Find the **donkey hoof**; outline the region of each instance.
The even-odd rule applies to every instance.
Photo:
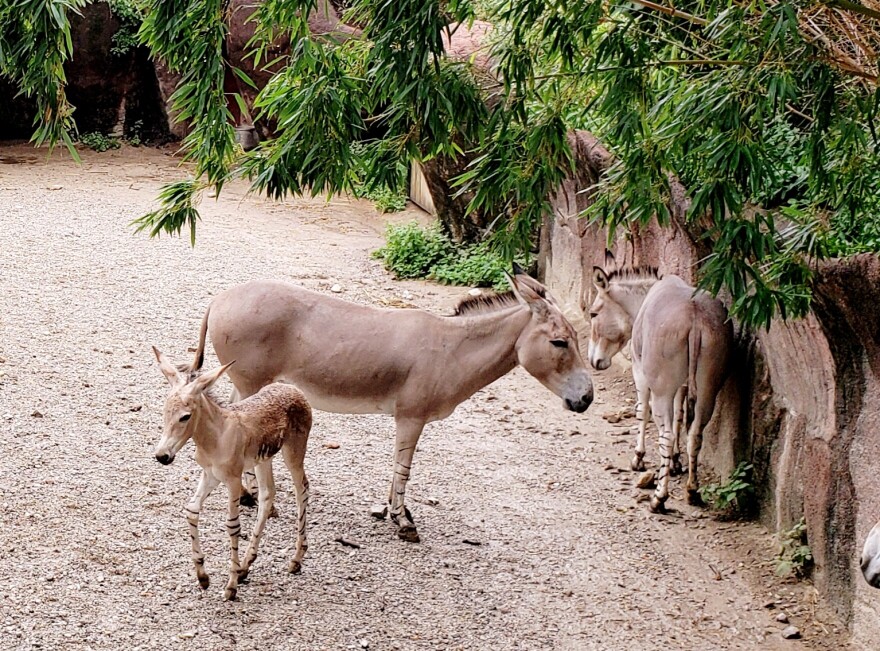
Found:
[[[662,514],[666,513],[665,500],[660,500],[658,497],[654,496],[651,499],[649,507],[652,513]]]
[[[404,525],[399,528],[397,534],[400,539],[406,542],[416,543],[420,542],[420,538],[415,526],[409,525]]]
[[[634,471],[645,471],[646,469],[643,456],[636,455],[631,462],[631,469]]]
[[[240,506],[247,507],[256,507],[258,503],[257,497],[256,495],[245,490],[242,490],[239,501]]]
[[[209,588],[210,582],[209,576],[206,574],[198,577],[199,585],[202,590],[206,590]]]
[[[227,587],[224,592],[224,600],[228,601],[232,601],[236,600],[237,594],[237,588],[229,588]]]
[[[289,573],[293,574],[297,574],[301,573],[302,569],[302,563],[296,560],[292,560],[289,565],[288,568]]]
[[[689,505],[701,507],[706,505],[700,494],[698,489],[687,488],[687,501]]]
[[[370,516],[378,520],[384,520],[386,517],[388,512],[388,508],[387,504],[380,504],[374,505],[370,508]]]

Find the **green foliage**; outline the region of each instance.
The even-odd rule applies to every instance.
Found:
[[[96,132],[81,134],[78,141],[83,145],[97,152],[104,152],[113,149],[120,149],[121,143],[117,138]]]
[[[455,244],[436,226],[424,229],[416,221],[400,225],[389,225],[386,235],[387,244],[373,253],[374,257],[382,260],[388,270],[392,271],[398,278],[429,278],[445,284],[492,287],[497,290],[505,289],[507,285],[504,273],[508,266],[505,260],[494,252],[487,243],[465,246]]]
[[[120,23],[120,27],[112,36],[112,46],[110,52],[116,56],[123,56],[133,50],[140,44],[139,31],[143,18],[143,13],[140,0],[105,0]]]
[[[722,484],[714,483],[700,488],[700,495],[712,508],[730,517],[741,517],[749,514],[754,505],[755,492],[751,477],[753,468],[751,464],[740,462],[732,472],[727,482]]]
[[[350,19],[363,28],[362,39],[310,33],[307,18],[318,0],[264,0],[255,8],[252,47],[255,66],[275,65],[278,71],[255,100],[261,117],[278,124],[277,136],[244,155],[236,146],[223,86],[227,9],[225,1],[145,0],[141,40],[183,80],[174,96],[175,110],[193,126],[183,145],[198,182],[220,188],[233,175],[250,179],[253,189],[277,198],[293,194],[396,190],[398,162],[467,154],[473,164],[454,184],[491,228],[493,246],[507,260],[528,247],[549,208],[548,197],[572,169],[573,156],[567,135],[571,128],[590,128],[614,153],[610,168],[589,190],[595,200],[586,216],[615,232],[658,219],[662,225],[676,218],[709,250],[699,271],[701,285],[713,292],[729,291],[734,315],[748,326],[768,326],[773,316],[796,317],[809,311],[817,262],[825,257],[880,250],[880,140],[876,126],[880,93],[869,69],[867,75],[835,58],[831,42],[862,36],[876,50],[869,21],[875,16],[856,3],[836,1],[826,7],[849,32],[841,36],[830,20],[823,38],[804,28],[814,6],[795,0],[756,4],[734,0],[683,0],[674,4],[593,0],[351,0]],[[63,61],[70,56],[68,10],[80,8],[84,0],[0,0],[0,70],[40,103],[37,143],[67,138],[72,110],[64,96]],[[492,20],[497,79],[444,56],[444,37],[476,15]],[[194,230],[195,206],[166,191],[170,202],[151,215],[173,232],[185,222]],[[280,35],[289,38],[291,53],[270,61],[272,44]]]
[[[385,179],[379,180],[374,177],[370,185],[366,179],[371,178],[370,167],[373,162],[373,152],[372,148],[361,143],[353,143],[351,147],[351,153],[356,158],[355,178],[353,186],[354,196],[367,199],[373,202],[377,210],[382,213],[390,213],[404,211],[408,199],[407,184],[409,168],[405,158],[400,158],[388,161],[390,172]]]
[[[780,577],[793,576],[797,578],[806,578],[812,568],[814,559],[810,548],[807,543],[807,531],[804,517],[789,530],[780,533],[780,550],[776,558],[776,572]]]

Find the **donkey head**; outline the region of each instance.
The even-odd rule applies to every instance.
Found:
[[[607,272],[598,266],[593,268],[593,284],[598,294],[590,306],[590,320],[591,330],[588,354],[590,363],[596,370],[603,370],[609,367],[613,358],[631,338],[633,319],[628,312],[611,292],[611,280]]]
[[[866,581],[874,588],[880,588],[880,521],[873,528],[869,534],[865,542],[861,558],[861,570]]]
[[[520,335],[516,343],[517,361],[533,376],[562,399],[566,409],[580,413],[586,410],[593,400],[593,389],[590,375],[579,350],[577,333],[562,313],[555,301],[543,285],[525,274],[519,273],[512,277],[508,277],[513,293],[521,304],[529,308],[531,319]]]
[[[203,403],[203,393],[217,381],[233,362],[225,365],[213,371],[199,375],[192,379],[182,373],[157,349],[153,347],[160,369],[167,379],[171,387],[165,402],[163,435],[155,449],[155,458],[165,466],[173,461],[177,453],[191,437],[198,421]]]

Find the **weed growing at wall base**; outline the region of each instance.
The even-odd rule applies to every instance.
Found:
[[[776,572],[780,577],[793,576],[800,579],[808,576],[813,564],[813,557],[811,549],[807,543],[807,529],[803,516],[791,529],[780,533],[780,551],[776,558]]]
[[[494,252],[487,242],[465,246],[454,244],[436,225],[425,229],[415,222],[388,226],[386,234],[387,244],[373,253],[373,257],[382,260],[386,268],[400,278],[428,278],[444,284],[491,287],[502,291],[508,287],[504,273],[508,267],[503,258]]]
[[[700,490],[700,495],[711,507],[727,517],[744,517],[750,514],[754,506],[755,492],[751,477],[753,468],[752,464],[741,462],[732,472],[727,482],[721,484],[715,483],[704,486]]]

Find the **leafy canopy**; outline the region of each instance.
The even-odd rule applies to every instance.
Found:
[[[592,192],[595,200],[586,217],[608,226],[611,233],[654,218],[667,225],[682,202],[673,195],[673,179],[680,179],[691,195],[683,220],[709,251],[700,271],[702,284],[713,292],[730,291],[735,315],[750,325],[769,325],[772,315],[797,316],[809,309],[816,262],[824,257],[879,249],[880,170],[875,122],[878,105],[876,57],[878,18],[877,8],[848,0],[684,0],[673,5],[643,0],[352,0],[348,21],[364,29],[358,38],[310,33],[306,19],[320,0],[266,0],[255,11],[254,61],[278,71],[255,100],[258,115],[277,124],[276,136],[245,155],[236,148],[223,82],[228,7],[222,0],[147,0],[141,37],[155,55],[184,77],[173,103],[193,128],[182,147],[194,165],[194,178],[163,189],[160,208],[138,222],[149,233],[196,231],[198,192],[240,175],[271,197],[352,191],[356,185],[391,186],[402,161],[467,153],[473,162],[455,183],[492,225],[494,245],[509,259],[528,245],[549,208],[548,197],[575,164],[566,136],[571,128],[588,128],[607,144],[615,159]],[[72,126],[63,92],[63,61],[70,53],[66,10],[80,8],[82,0],[0,0],[0,70],[41,102],[36,141],[55,143]],[[444,37],[476,14],[493,22],[493,74],[444,57]],[[281,35],[290,37],[291,53],[269,61],[271,43]]]

